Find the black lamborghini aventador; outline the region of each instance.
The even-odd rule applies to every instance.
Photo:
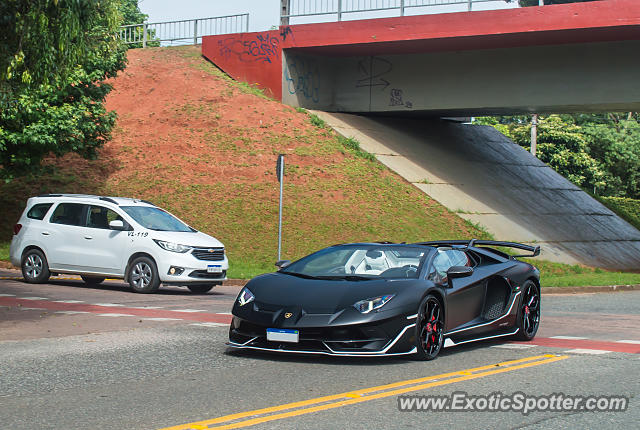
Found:
[[[293,262],[279,261],[279,271],[258,276],[246,284],[235,301],[228,345],[235,348],[343,356],[368,356],[413,354],[420,359],[433,360],[442,348],[478,340],[511,336],[521,340],[531,340],[536,334],[540,319],[540,279],[538,269],[516,258],[538,256],[540,248],[516,243],[478,240],[462,241],[455,240],[409,244],[381,243],[359,243],[331,246]],[[531,254],[514,256],[501,251],[499,247],[525,250]]]

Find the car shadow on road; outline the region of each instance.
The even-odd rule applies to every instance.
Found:
[[[80,280],[61,280],[51,279],[47,282],[52,285],[79,288],[86,290],[90,290],[109,291],[127,293],[138,296],[142,294],[133,292],[127,283],[115,281],[106,281],[98,285],[90,285]],[[162,287],[152,294],[144,294],[142,295],[147,297],[152,296],[225,296],[225,292],[216,291],[215,288],[213,290],[203,294],[195,293],[191,292],[187,287]]]
[[[365,366],[394,365],[419,361],[415,359],[413,355],[382,356],[372,357],[347,357],[333,356],[321,354],[287,353],[272,351],[247,350],[231,348],[227,348],[225,355],[232,357],[251,359],[262,361],[269,361],[291,363],[304,363],[332,365]],[[488,340],[466,345],[460,345],[455,347],[443,349],[439,354],[436,360],[472,352],[478,349],[484,349],[504,342]]]

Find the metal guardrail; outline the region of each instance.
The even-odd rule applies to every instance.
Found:
[[[489,2],[495,2],[500,0],[281,0],[281,25],[289,25],[289,18],[325,15],[337,15],[337,20],[342,22],[343,14],[381,11],[390,10],[399,10],[400,16],[404,16],[407,9],[422,7],[458,5],[467,5],[469,11],[473,10],[473,4]],[[511,0],[501,0],[507,4]]]
[[[138,24],[134,25],[128,25],[120,27],[119,38],[127,44],[141,43],[142,47],[146,47],[149,43],[158,44],[165,42],[183,42],[197,44],[201,41],[202,36],[235,33],[248,32],[249,26],[249,13],[217,17],[204,18],[185,20]]]

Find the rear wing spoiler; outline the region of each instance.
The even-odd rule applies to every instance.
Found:
[[[519,243],[487,240],[480,240],[473,239],[469,240],[449,240],[435,241],[421,242],[416,244],[431,246],[449,246],[453,245],[464,246],[468,248],[471,247],[483,245],[513,248],[530,252],[532,254],[515,255],[512,257],[537,257],[540,253],[540,246],[533,246]]]

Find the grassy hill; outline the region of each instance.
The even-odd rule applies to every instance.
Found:
[[[340,138],[315,118],[269,99],[245,84],[234,82],[201,57],[198,47],[131,49],[128,68],[113,82],[115,90],[108,96],[107,107],[119,114],[112,140],[102,149],[98,160],[88,161],[72,154],[47,160],[48,172],[43,176],[18,180],[0,187],[0,241],[10,240],[12,226],[18,218],[29,196],[50,192],[85,193],[134,197],[148,199],[176,214],[194,227],[218,238],[226,245],[231,263],[229,276],[246,278],[265,271],[272,271],[277,252],[278,183],[274,172],[277,154],[285,154],[283,237],[283,258],[293,259],[331,244],[353,241],[412,241],[448,238],[488,237],[485,233],[431,199],[358,148],[357,143]]]

